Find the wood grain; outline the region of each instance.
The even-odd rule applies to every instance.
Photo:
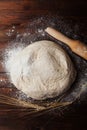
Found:
[[[71,19],[71,15],[72,16],[74,17],[74,21],[79,21],[83,22],[84,20],[84,24],[87,25],[87,1],[83,0],[78,0],[76,1],[70,0],[26,0],[0,0],[0,55],[1,53],[2,54],[4,50],[7,46],[8,42],[10,42],[13,38],[14,40],[17,31],[21,32],[25,31],[24,30],[23,24],[24,25],[31,20],[32,17],[47,15],[52,15],[57,14],[61,16],[61,15],[66,17],[66,19]],[[87,128],[86,121],[87,123],[87,106],[80,107],[78,106],[73,109],[73,112],[71,111],[62,116],[55,115],[53,118],[52,115],[45,115],[42,117],[35,118],[30,121],[27,115],[24,120],[16,119],[15,121],[10,117],[14,116],[12,114],[14,108],[2,105],[0,105],[0,130],[46,130],[50,129],[51,130],[56,130],[60,129],[67,130],[76,130],[86,130]],[[10,87],[10,85],[8,81],[6,81],[7,79],[6,75],[4,75],[4,69],[2,65],[1,66],[1,61],[3,60],[1,55],[0,56],[0,78],[4,81],[3,84],[0,80],[0,93],[8,95],[8,94],[13,95],[17,90]],[[14,25],[16,28],[15,33],[9,37],[8,37],[7,33],[8,33],[10,28],[11,30]],[[14,110],[15,115],[19,114],[20,116],[20,110],[22,111],[21,109],[15,108],[15,112]],[[87,30],[85,27],[83,30],[85,35],[87,34]],[[61,112],[60,110],[60,114],[62,115]],[[77,112],[76,110],[77,108]]]
[[[67,0],[66,1],[66,2],[63,0],[64,1],[58,0],[59,1],[53,0],[36,0],[38,1],[32,0],[18,0],[20,1],[14,0],[9,0],[11,1],[7,0],[1,0],[0,3],[0,42],[5,41],[5,42],[9,40],[9,39],[6,34],[6,32],[9,28],[10,27],[14,25],[19,26],[25,22],[29,21],[29,19],[33,16],[51,14],[57,14],[69,16],[74,15],[74,17],[77,13],[77,15],[81,15],[82,12],[83,16],[86,16],[86,12],[85,10],[87,2],[84,3],[84,0],[83,1],[79,1],[79,0],[75,2],[72,0],[71,1]],[[81,11],[80,11],[77,9],[81,9]]]

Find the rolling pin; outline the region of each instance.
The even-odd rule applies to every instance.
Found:
[[[50,27],[47,27],[45,30],[48,34],[60,41],[64,43],[70,47],[72,51],[86,60],[87,60],[87,46],[85,44],[78,40],[74,40],[69,38],[60,32]]]

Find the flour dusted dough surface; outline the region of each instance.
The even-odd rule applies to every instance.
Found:
[[[44,41],[39,41],[29,45],[20,52],[12,59],[14,64],[11,66],[10,71],[11,80],[12,82],[16,87],[17,88],[22,91],[29,97],[39,100],[47,99],[48,98],[52,98],[58,96],[66,91],[70,86],[73,82],[75,78],[75,74],[76,74],[72,63],[69,57],[63,49],[58,45],[51,41],[43,40]]]

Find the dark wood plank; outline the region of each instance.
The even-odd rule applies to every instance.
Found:
[[[8,41],[10,41],[15,38],[16,32],[19,31],[20,33],[24,31],[24,27],[22,26],[26,25],[29,22],[32,17],[47,15],[52,15],[57,14],[61,16],[67,16],[66,19],[72,19],[71,15],[72,16],[74,16],[74,22],[75,20],[78,24],[78,21],[85,23],[83,24],[86,25],[87,25],[87,1],[85,0],[78,0],[76,1],[70,0],[26,0],[0,0],[0,54],[2,54],[2,53],[7,46]],[[63,115],[62,116],[58,116],[56,113],[52,115],[45,115],[42,117],[35,118],[30,121],[28,116],[24,119],[19,119],[13,120],[10,118],[12,115],[13,109],[11,112],[7,112],[11,109],[10,108],[6,106],[0,105],[0,130],[29,130],[33,129],[44,130],[49,130],[47,129],[54,130],[62,129],[65,130],[86,130],[87,128],[86,121],[87,123],[87,107],[86,105],[81,107],[82,106],[78,106],[74,108],[73,107],[73,111],[69,111]],[[17,91],[15,88],[11,88],[9,83],[8,79],[4,73],[3,74],[1,73],[5,71],[4,70],[3,66],[1,64],[2,58],[0,55],[0,93],[7,95],[11,95],[12,93],[13,97]],[[9,29],[11,29],[13,25],[15,25],[17,29],[15,33],[15,34],[10,37],[9,38],[6,34],[8,33]],[[87,34],[87,31],[86,26],[85,27],[83,30],[85,35]],[[20,109],[18,109],[15,115],[21,114]],[[54,117],[52,116],[55,115]]]

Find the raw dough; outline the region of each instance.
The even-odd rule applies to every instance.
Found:
[[[13,64],[10,69],[10,74],[12,83],[20,90],[26,94],[29,97],[39,100],[47,99],[48,98],[52,98],[58,96],[66,91],[70,86],[73,82],[75,78],[76,73],[72,63],[69,57],[63,49],[58,45],[51,41],[43,40],[44,41],[39,41],[29,45],[29,46],[26,47],[13,58],[11,62],[13,62]]]

